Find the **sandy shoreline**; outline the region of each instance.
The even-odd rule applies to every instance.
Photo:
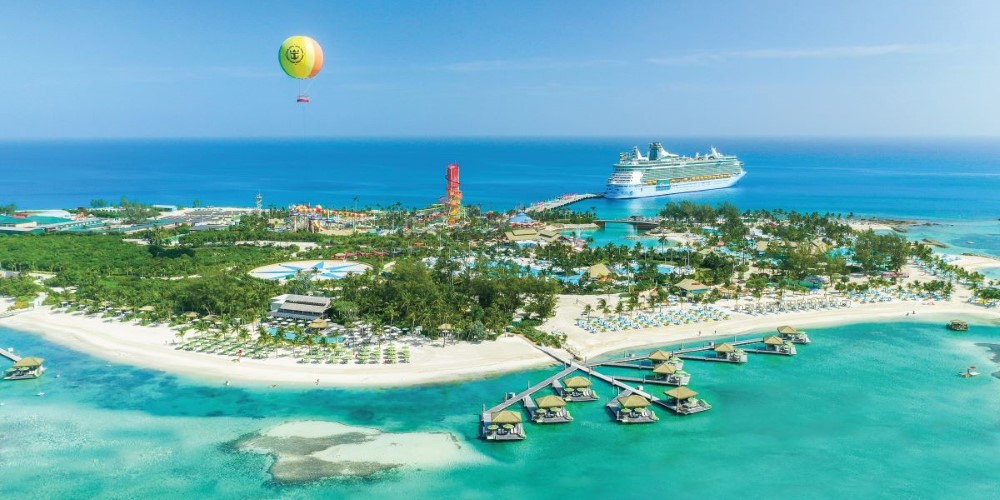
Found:
[[[554,361],[519,337],[504,337],[495,342],[480,344],[459,343],[443,347],[439,344],[430,344],[412,348],[413,358],[410,364],[376,365],[354,365],[300,364],[289,358],[259,360],[246,358],[237,363],[230,357],[174,349],[175,335],[171,328],[141,326],[79,315],[53,312],[47,307],[42,307],[0,320],[0,326],[38,334],[47,340],[114,362],[133,365],[201,379],[255,385],[310,385],[346,387],[383,387],[421,385],[482,378],[504,373],[546,366]],[[43,357],[45,353],[29,353]],[[49,367],[57,373],[58,367]]]
[[[53,312],[46,306],[0,320],[0,326],[39,334],[46,339],[109,361],[139,366],[194,378],[251,385],[317,385],[325,387],[395,387],[455,382],[544,367],[553,364],[553,360],[519,337],[505,337],[493,342],[478,344],[460,343],[443,347],[436,343],[414,347],[412,363],[388,365],[359,365],[299,364],[290,358],[258,360],[245,358],[238,363],[229,357],[174,349],[175,335],[171,328],[141,326],[79,315]],[[574,326],[573,322],[588,301],[596,301],[596,297],[561,296],[556,316],[545,323],[544,330],[566,332],[570,349],[589,359],[609,353],[690,341],[701,342],[714,338],[757,332],[770,334],[777,326],[788,324],[803,328],[853,323],[908,320],[943,322],[952,316],[989,322],[1000,321],[1000,313],[957,301],[929,304],[902,302],[857,305],[846,309],[789,313],[755,317],[735,312],[730,320],[636,330],[592,334]],[[43,357],[45,353],[27,353]]]

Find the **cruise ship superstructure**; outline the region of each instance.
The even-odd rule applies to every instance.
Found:
[[[605,197],[615,199],[649,197],[708,190],[729,187],[737,183],[746,173],[742,168],[743,164],[736,156],[720,154],[713,146],[707,155],[696,154],[694,157],[682,156],[666,151],[660,142],[650,143],[648,155],[644,156],[637,146],[632,151],[620,153],[620,158],[607,182]]]

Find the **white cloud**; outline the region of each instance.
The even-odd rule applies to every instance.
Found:
[[[731,51],[708,51],[672,56],[652,58],[647,59],[648,62],[658,64],[701,64],[738,59],[808,59],[831,58],[857,58],[876,57],[903,54],[933,53],[937,48],[927,45],[905,44],[884,44],[878,45],[788,49],[762,49]]]

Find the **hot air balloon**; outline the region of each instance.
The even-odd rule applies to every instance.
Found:
[[[279,62],[284,72],[291,77],[303,81],[308,81],[317,75],[323,67],[323,52],[321,46],[313,39],[307,36],[297,35],[288,38],[283,42],[279,50]],[[297,102],[302,103],[309,103],[309,98],[307,91],[311,82],[307,82],[304,90],[301,84]]]

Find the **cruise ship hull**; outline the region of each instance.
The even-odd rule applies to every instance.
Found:
[[[734,185],[744,176],[745,172],[740,173],[727,178],[677,183],[672,183],[668,186],[660,185],[651,185],[638,183],[628,184],[608,183],[605,192],[605,198],[612,199],[624,199],[639,198],[663,196],[682,193],[703,191],[726,188]]]

